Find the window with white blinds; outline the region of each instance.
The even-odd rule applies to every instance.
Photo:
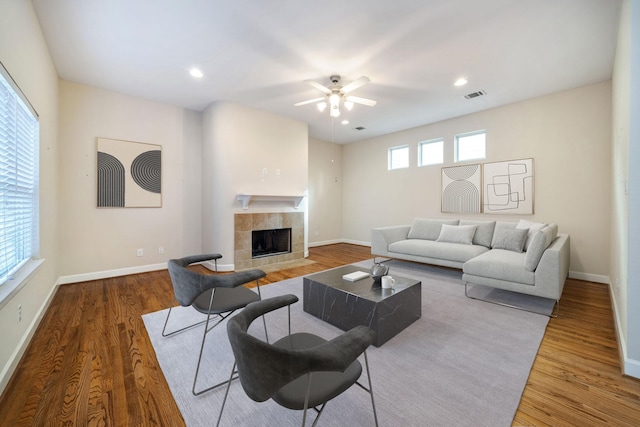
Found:
[[[39,125],[37,114],[4,67],[0,63],[0,286],[10,279],[14,273],[37,254],[38,246],[38,165]]]

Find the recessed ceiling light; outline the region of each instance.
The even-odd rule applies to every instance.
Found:
[[[341,123],[342,125],[346,125],[349,124],[349,121],[345,119],[345,121],[344,119]]]
[[[468,83],[468,80],[465,78],[459,78],[459,79],[455,81],[454,85],[457,86],[462,86]]]
[[[190,75],[195,78],[201,78],[203,77],[203,73],[200,69],[196,68],[192,68],[189,72]]]

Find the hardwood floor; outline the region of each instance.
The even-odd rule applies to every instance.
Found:
[[[167,270],[61,286],[9,384],[0,399],[0,425],[14,426],[71,425],[108,426],[180,426],[184,423],[158,364],[141,318],[143,314],[166,308],[173,295]],[[569,279],[565,287],[559,318],[551,319],[514,419],[514,425],[548,426],[640,426],[640,381],[622,376],[608,290],[604,285]],[[310,259],[316,263],[297,268],[269,273],[262,283],[269,283],[371,258],[369,247],[338,244],[310,249]]]

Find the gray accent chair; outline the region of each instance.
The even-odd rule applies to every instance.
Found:
[[[259,280],[267,275],[264,271],[256,269],[220,275],[202,274],[186,268],[192,264],[214,259],[217,272],[217,260],[221,258],[221,254],[204,254],[184,257],[180,259],[172,259],[168,261],[168,268],[174,291],[174,296],[162,332],[163,338],[205,323],[198,361],[194,378],[192,393],[198,395],[227,383],[226,381],[204,389],[196,391],[196,386],[207,334],[235,311],[261,299]],[[172,309],[176,302],[185,307],[191,306],[199,312],[207,315],[207,319],[181,328],[167,333],[167,327]],[[256,280],[257,293],[243,286],[241,286]],[[217,322],[210,326],[211,318],[218,318]],[[263,318],[265,334],[267,334],[266,323]]]
[[[302,427],[306,424],[307,408],[313,408],[317,413],[313,426],[316,424],[327,402],[356,384],[370,394],[375,425],[378,424],[366,350],[374,340],[375,332],[366,326],[358,326],[329,341],[309,333],[291,333],[290,305],[298,301],[297,297],[289,294],[267,299],[250,304],[241,312],[230,319],[227,324],[227,331],[236,361],[230,379],[234,376],[237,370],[241,384],[248,397],[257,402],[263,402],[271,398],[281,406],[294,410],[303,410]],[[289,334],[271,345],[246,332],[251,324],[257,317],[286,306],[289,310]],[[368,387],[358,382],[362,372],[362,366],[357,358],[363,354],[368,378]],[[218,420],[219,426],[231,382],[229,381]]]

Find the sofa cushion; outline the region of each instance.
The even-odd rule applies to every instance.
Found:
[[[525,269],[529,271],[535,271],[540,260],[544,252],[557,236],[558,230],[558,226],[555,224],[551,224],[546,226],[535,234],[533,238],[525,259]]]
[[[444,224],[443,223],[440,234],[436,241],[439,242],[460,243],[461,244],[472,245],[474,235],[476,231],[477,227],[476,225],[467,225],[463,226],[459,225],[455,226]]]
[[[528,230],[527,238],[525,244],[525,251],[527,251],[532,242],[534,235],[539,231],[547,225],[543,223],[536,223],[521,219],[516,226],[517,229],[524,229]]]
[[[496,221],[482,221],[460,220],[459,225],[477,225],[476,231],[473,237],[473,245],[480,245],[489,248],[491,247],[492,240],[496,223]]]
[[[495,232],[492,242],[492,249],[502,249],[522,253],[527,236],[527,229],[511,229],[501,228]]]
[[[502,249],[493,249],[463,263],[463,273],[488,278],[531,285],[535,285],[535,273],[527,270],[523,268],[524,261],[526,254]]]
[[[442,242],[438,242],[430,240],[414,239],[408,239],[392,243],[388,246],[389,252],[431,258],[459,262],[463,263],[487,251],[487,247],[476,245],[465,245],[454,243]]]
[[[416,218],[409,231],[407,237],[409,239],[422,239],[435,241],[439,236],[443,224],[452,225],[458,225],[459,220],[448,220],[430,219]]]

